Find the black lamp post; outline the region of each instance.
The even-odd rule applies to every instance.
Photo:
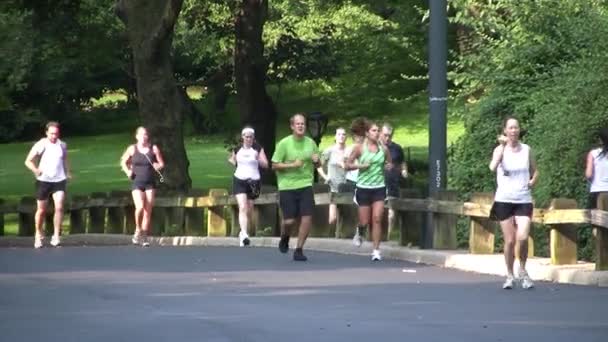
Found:
[[[307,128],[310,135],[317,145],[319,145],[322,137],[327,127],[328,121],[328,117],[324,114],[320,112],[313,112],[308,115],[306,121]]]
[[[309,133],[311,137],[315,142],[319,146],[322,137],[326,130],[328,122],[328,117],[324,114],[320,112],[314,112],[307,115],[306,121],[306,125]],[[314,176],[314,182],[316,183],[318,180],[318,174],[315,167]]]

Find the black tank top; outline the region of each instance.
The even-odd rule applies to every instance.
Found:
[[[154,170],[151,164],[156,162],[156,156],[153,152],[151,146],[148,151],[145,155],[140,152],[136,145],[134,148],[134,153],[131,159],[132,169],[135,176],[134,181],[139,182],[149,182],[153,181],[154,177]]]

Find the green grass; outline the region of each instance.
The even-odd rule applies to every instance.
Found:
[[[70,195],[89,194],[93,192],[129,189],[129,182],[121,171],[119,165],[119,159],[125,148],[134,142],[133,129],[136,124],[134,109],[125,109],[120,106],[113,108],[116,103],[124,103],[127,97],[120,92],[112,92],[98,100],[93,100],[94,110],[98,110],[103,116],[105,126],[112,127],[114,132],[123,131],[124,133],[92,136],[66,137],[73,174],[73,178],[69,183],[68,190]],[[426,181],[426,168],[428,137],[428,107],[426,95],[422,94],[403,101],[392,102],[383,107],[382,113],[367,113],[368,117],[379,122],[389,121],[395,128],[394,140],[410,151],[411,159],[421,166],[413,176],[415,185],[423,187]],[[269,94],[274,97],[279,114],[279,118],[276,123],[278,139],[290,133],[287,119],[292,113],[319,111],[326,113],[330,116],[329,127],[321,142],[321,149],[330,146],[333,142],[333,133],[338,126],[348,127],[354,117],[340,114],[329,96],[321,90],[315,91],[311,97],[307,86],[294,85],[283,87],[280,98],[276,99],[277,88],[269,87]],[[229,188],[233,169],[226,161],[227,154],[222,142],[228,133],[206,136],[190,136],[185,139],[186,150],[190,161],[190,173],[194,188]],[[17,202],[22,196],[32,196],[34,192],[34,177],[24,165],[24,160],[33,142],[22,143],[0,144],[0,198],[10,202]],[[227,105],[228,114],[221,119],[229,129],[238,132],[238,114],[236,100],[233,95]],[[454,142],[464,131],[462,121],[449,119],[448,128],[448,144]],[[203,89],[192,88],[187,91],[200,107],[205,107]],[[6,234],[16,234],[16,215],[6,215]]]

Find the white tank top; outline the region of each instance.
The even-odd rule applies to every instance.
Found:
[[[510,148],[506,147],[503,154],[502,160],[497,169],[497,188],[495,196],[495,201],[499,202],[518,203],[532,203],[532,198],[530,189],[528,185],[530,178],[530,149],[528,145],[520,143],[520,149],[516,152]]]
[[[608,152],[600,156],[602,149],[598,148],[591,151],[591,154],[593,158],[593,174],[590,187],[590,192],[608,192]]]
[[[36,143],[33,148],[36,152],[36,154],[41,156],[38,167],[41,171],[41,175],[37,177],[37,180],[47,182],[60,182],[66,179],[66,171],[64,168],[64,159],[67,152],[67,147],[65,143],[59,139],[53,144],[48,138],[43,138]]]
[[[237,166],[234,175],[237,179],[245,180],[249,179],[258,180],[260,179],[258,156],[261,149],[260,145],[255,144],[251,147],[247,147],[242,146],[237,150],[236,155],[236,160]]]

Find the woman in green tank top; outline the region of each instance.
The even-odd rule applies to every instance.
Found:
[[[358,212],[359,216],[359,224],[353,240],[356,246],[361,246],[361,234],[371,222],[371,229],[373,245],[372,261],[379,261],[382,259],[380,251],[380,242],[382,235],[382,229],[381,225],[384,211],[384,201],[386,197],[386,189],[384,179],[384,171],[392,166],[390,155],[386,147],[379,142],[379,129],[378,125],[372,122],[362,119],[353,122],[353,126],[358,125],[364,127],[366,134],[365,140],[360,144],[355,145],[346,163],[346,168],[351,170],[355,169],[359,170],[355,193],[356,200],[359,206]],[[356,130],[357,126],[350,129]]]

